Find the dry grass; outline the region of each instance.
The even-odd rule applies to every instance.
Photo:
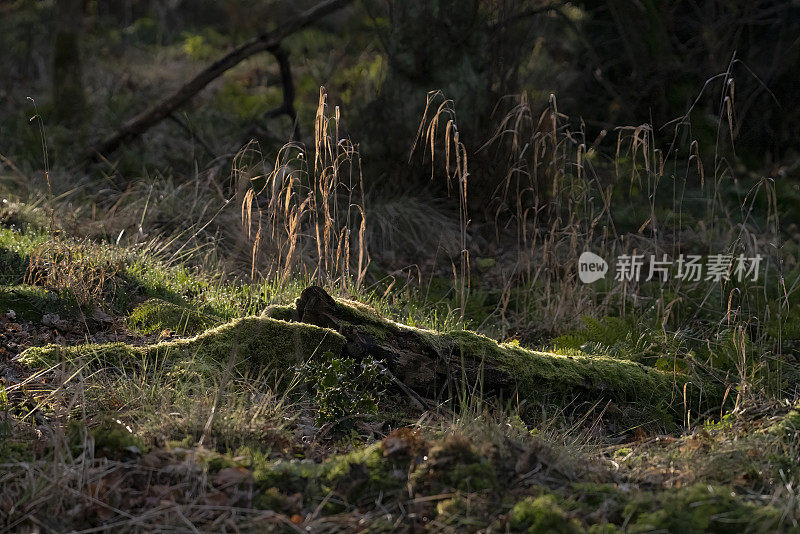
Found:
[[[111,296],[116,292],[115,280],[121,264],[115,265],[113,261],[100,255],[96,245],[82,241],[64,242],[56,236],[40,245],[31,253],[24,280],[26,284],[40,286],[58,293],[72,296],[80,307],[86,308],[103,301],[104,297]]]
[[[86,532],[195,531],[199,528],[216,531],[256,528],[263,530],[297,529],[288,516],[269,510],[258,510],[251,507],[252,496],[237,490],[238,483],[246,478],[245,474],[227,473],[210,479],[199,460],[203,458],[204,450],[171,450],[148,454],[135,463],[93,456],[91,445],[78,458],[59,461],[3,464],[0,521],[10,531],[59,531],[72,526]],[[67,450],[55,450],[56,457],[70,458]],[[102,526],[85,529],[87,523]]]
[[[271,172],[259,175],[252,164],[244,161],[248,151],[258,150],[250,146],[238,155],[234,170],[241,198],[242,222],[248,239],[252,241],[251,277],[256,278],[256,271],[265,279],[283,284],[290,276],[298,273],[319,283],[347,292],[350,287],[357,289],[362,286],[370,260],[366,238],[366,216],[363,179],[356,147],[348,140],[339,137],[340,114],[338,106],[331,115],[328,108],[326,92],[321,88],[315,123],[315,143],[311,154],[303,145],[292,143],[285,145],[278,153]]]
[[[441,139],[444,151],[444,174],[449,194],[454,187],[459,200],[459,210],[458,217],[460,232],[458,267],[453,262],[452,267],[454,284],[458,298],[457,302],[461,320],[463,321],[470,289],[470,252],[467,246],[470,218],[469,211],[468,188],[469,178],[467,148],[460,140],[453,100],[447,100],[439,90],[428,93],[425,110],[421,120],[417,136],[411,151],[412,155],[418,143],[424,145],[423,156],[429,155],[431,164],[431,178],[434,178],[437,140]],[[442,121],[446,121],[443,128],[439,128]],[[438,106],[434,106],[438,100]]]

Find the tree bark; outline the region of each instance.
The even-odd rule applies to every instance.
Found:
[[[124,123],[118,130],[90,148],[86,156],[87,160],[94,161],[118,148],[121,144],[131,141],[168,116],[174,111],[189,101],[211,82],[228,70],[253,55],[267,50],[278,51],[281,41],[288,36],[301,30],[319,19],[348,5],[353,0],[327,0],[317,5],[291,20],[283,24],[276,30],[262,34],[238,47],[206,68],[172,94]]]
[[[479,385],[484,393],[499,394],[512,391],[515,383],[512,376],[493,362],[461,351],[455,344],[444,342],[437,346],[429,337],[413,329],[397,327],[386,321],[371,321],[367,315],[355,315],[345,307],[340,305],[319,286],[310,286],[303,291],[296,304],[297,321],[337,330],[347,341],[344,352],[358,360],[369,355],[383,363],[393,375],[406,386],[426,398],[440,400],[463,388],[472,389]]]

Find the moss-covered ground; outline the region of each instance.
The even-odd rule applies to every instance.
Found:
[[[303,283],[276,288],[232,284],[174,266],[165,266],[143,253],[53,236],[33,226],[26,230],[0,228],[0,338],[2,354],[0,393],[0,520],[9,529],[119,528],[131,530],[185,529],[188,522],[208,530],[422,532],[768,532],[797,530],[800,426],[797,408],[784,402],[735,395],[713,373],[608,350],[591,353],[591,332],[553,340],[548,350],[499,341],[469,330],[447,328],[420,317],[405,322],[379,299],[357,294],[335,301],[341,321],[332,329],[300,321],[295,302]],[[349,337],[355,332],[380,344],[400,335],[428,347],[444,361],[476,361],[511,379],[502,393],[483,391],[481,380],[465,381],[447,398],[420,398],[396,378],[372,385],[347,382],[361,376],[348,350]],[[318,421],[319,399],[348,414],[338,421]],[[319,378],[306,374],[333,371]]]

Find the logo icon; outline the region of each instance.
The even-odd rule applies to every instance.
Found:
[[[578,260],[578,274],[580,279],[583,283],[590,284],[604,277],[608,270],[608,264],[603,258],[591,252],[587,251],[581,254]]]

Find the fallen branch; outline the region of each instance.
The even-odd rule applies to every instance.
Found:
[[[321,18],[346,6],[353,0],[328,0],[317,5],[291,20],[281,25],[276,30],[262,34],[238,47],[206,68],[172,94],[124,123],[119,129],[89,149],[85,157],[88,161],[95,161],[115,150],[122,144],[131,141],[168,116],[191,99],[210,83],[231,68],[248,58],[263,51],[273,51],[279,59],[281,41],[288,36],[301,30]]]
[[[267,315],[332,329],[344,337],[343,354],[358,360],[370,356],[391,372],[392,382],[411,398],[413,403],[423,406],[449,398],[456,399],[498,397],[507,401],[512,399],[521,406],[526,403],[549,403],[592,406],[592,411],[603,403],[602,417],[630,427],[639,424],[668,426],[680,420],[683,413],[678,400],[685,398],[695,414],[711,407],[718,409],[725,402],[714,379],[699,375],[677,375],[630,361],[605,356],[580,354],[566,355],[527,349],[512,343],[500,343],[470,331],[437,332],[406,326],[387,320],[370,308],[356,302],[333,299],[322,287],[310,286],[302,292],[293,310],[275,309]],[[674,392],[684,390],[685,394],[677,398]]]

